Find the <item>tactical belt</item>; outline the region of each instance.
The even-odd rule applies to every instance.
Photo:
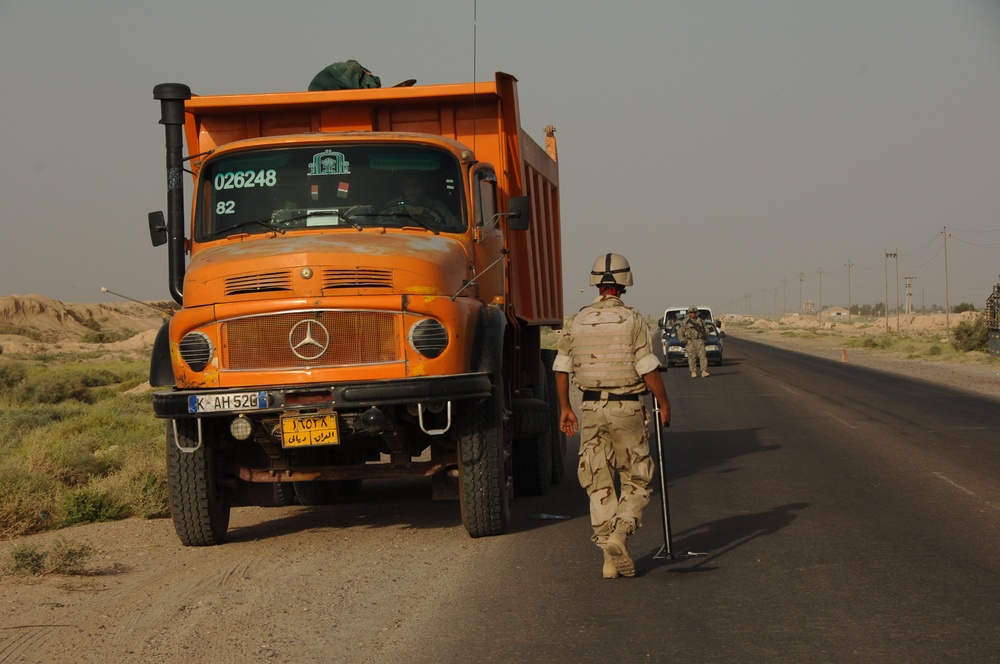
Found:
[[[642,398],[640,394],[629,394],[623,395],[611,393],[607,393],[607,401],[638,401]],[[583,401],[600,401],[602,397],[602,392],[598,390],[583,390]]]

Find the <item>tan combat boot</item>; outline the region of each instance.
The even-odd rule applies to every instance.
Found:
[[[706,370],[702,370],[701,376],[703,377],[707,377],[710,375],[708,371]]]
[[[697,373],[696,371],[692,371],[691,373],[691,377],[693,378],[697,377]]]
[[[604,549],[603,554],[603,560],[604,558],[602,574],[604,579],[613,579],[619,577],[619,573],[612,557],[608,551]]]
[[[616,531],[609,536],[605,546],[605,550],[611,557],[614,565],[617,571],[621,576],[630,577],[635,577],[635,571],[634,563],[627,550],[625,542],[626,534]]]

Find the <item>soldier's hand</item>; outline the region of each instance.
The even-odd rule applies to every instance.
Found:
[[[566,409],[561,411],[560,422],[560,429],[568,436],[574,435],[578,429],[579,424],[575,413],[570,409]]]

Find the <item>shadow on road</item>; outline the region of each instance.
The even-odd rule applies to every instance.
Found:
[[[767,511],[728,517],[705,523],[674,534],[672,539],[673,551],[679,554],[678,562],[690,563],[686,567],[670,570],[677,572],[702,572],[717,569],[712,563],[734,550],[758,538],[773,535],[791,524],[798,515],[795,513],[810,507],[808,503],[797,502],[779,506]],[[701,552],[708,555],[691,558],[683,558],[683,552]],[[656,551],[652,551],[643,563],[651,567],[657,566],[652,558]]]
[[[668,480],[693,475],[723,466],[741,457],[780,449],[781,445],[763,445],[758,439],[758,428],[749,429],[680,431],[663,430],[664,449],[663,458]],[[651,439],[652,454],[657,455],[655,434]],[[738,468],[727,468],[717,472],[736,472]],[[655,457],[658,465],[660,457]]]

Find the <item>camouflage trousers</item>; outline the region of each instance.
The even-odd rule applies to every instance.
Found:
[[[616,528],[630,534],[640,527],[642,512],[650,500],[654,465],[649,453],[648,411],[642,401],[584,401],[582,405],[581,436],[578,471],[579,482],[589,495],[591,523],[593,530],[592,540],[600,547]],[[620,496],[616,490],[615,471],[620,484]]]
[[[697,367],[696,360],[700,361],[701,370],[706,371],[708,367],[708,362],[705,347],[705,341],[701,339],[687,340],[686,345],[687,357],[689,368],[691,372],[696,372]]]

